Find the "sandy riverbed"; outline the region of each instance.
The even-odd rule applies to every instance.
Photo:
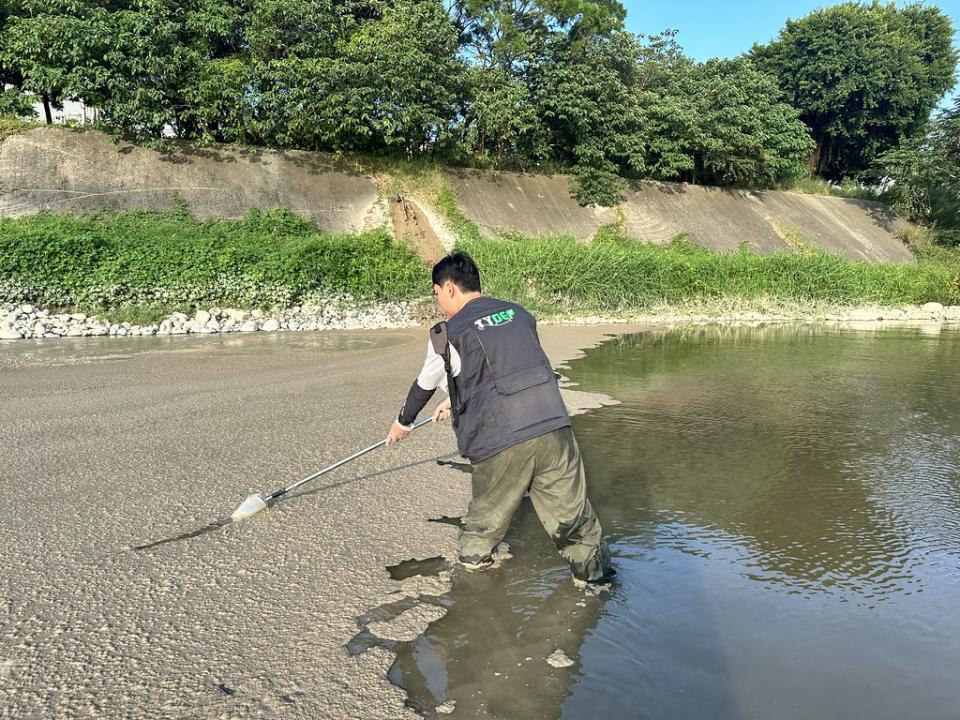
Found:
[[[425,329],[371,332],[156,338],[64,340],[53,343],[16,342],[0,348],[0,597],[0,717],[218,718],[223,717],[362,718],[418,717],[403,706],[404,694],[385,679],[392,657],[381,649],[351,657],[342,646],[357,632],[356,618],[372,608],[421,592],[443,593],[445,578],[391,580],[384,567],[406,560],[454,553],[456,528],[427,519],[462,514],[469,496],[468,475],[435,464],[438,458],[456,456],[450,426],[425,428],[397,447],[376,452],[308,486],[272,510],[243,523],[212,527],[252,491],[278,488],[382,437],[421,363],[426,344]],[[544,327],[544,345],[557,365],[608,335],[639,327]],[[419,632],[432,615],[414,611],[394,620],[394,633]],[[583,407],[598,406],[605,398],[576,393],[570,401]]]

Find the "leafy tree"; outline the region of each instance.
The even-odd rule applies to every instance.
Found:
[[[529,83],[519,76],[499,67],[473,67],[468,70],[469,104],[461,131],[466,152],[461,159],[485,166],[522,166],[550,155],[544,126],[533,100]]]
[[[317,94],[330,90],[320,79],[327,77],[341,43],[365,18],[380,17],[379,0],[333,3],[328,0],[248,0],[242,4],[221,0],[209,0],[204,13],[194,13],[190,28],[206,34],[206,48],[185,90],[184,127],[206,141],[251,143],[285,147],[328,148],[309,110]]]
[[[401,0],[383,9],[381,16],[356,25],[350,34],[337,40],[335,48],[324,56],[282,58],[261,64],[259,71],[262,113],[268,126],[267,135],[286,146],[341,150],[397,150],[410,154],[435,151],[451,142],[457,101],[466,79],[466,68],[457,57],[457,33],[444,9],[432,0]]]
[[[313,59],[323,57],[336,57],[342,42],[349,39],[365,22],[381,18],[385,0],[247,0],[248,4],[243,19],[244,44],[249,48],[251,58],[257,61],[268,62],[292,58]]]
[[[459,34],[459,43],[472,64],[482,67],[496,66],[505,69],[516,69],[526,64],[541,48],[549,33],[562,32],[573,38],[603,35],[621,28],[626,15],[625,7],[617,0],[454,0],[451,9]]]
[[[345,124],[352,119],[361,118],[355,132],[372,146],[403,149],[407,154],[431,151],[443,146],[451,139],[457,99],[466,81],[466,67],[457,57],[457,34],[445,10],[433,0],[400,0],[384,9],[382,18],[364,23],[342,47],[341,62],[346,69],[342,90],[343,101],[328,106],[329,115]]]
[[[0,78],[17,86],[16,93],[0,96],[0,111],[24,92],[38,93],[52,106],[74,96],[98,107],[103,121],[122,135],[149,140],[168,135],[203,142],[232,142],[291,148],[435,155],[474,164],[524,168],[540,166],[572,168],[575,193],[581,202],[615,203],[628,178],[646,177],[758,186],[774,184],[798,171],[813,146],[796,112],[784,103],[777,83],[747,60],[695,63],[683,55],[671,32],[645,37],[623,31],[624,7],[616,0],[453,0],[448,8],[438,0],[0,0]],[[884,12],[896,19],[896,38],[908,38],[930,51],[912,65],[937,69],[941,15],[913,6],[901,11],[847,4],[845,12],[855,19]],[[790,56],[783,38],[777,51],[756,49],[757,62],[776,71]],[[861,129],[872,137],[887,137],[868,122]],[[897,80],[912,83],[917,73]]]
[[[699,65],[685,57],[670,33],[643,38],[622,32],[584,42],[562,39],[554,45],[538,79],[538,106],[551,132],[550,139],[555,156],[573,168],[576,196],[583,202],[614,203],[624,185],[622,178],[651,177],[724,185],[769,187],[804,171],[804,161],[814,145],[796,111],[783,101],[775,80],[744,60],[724,61],[714,60]]]
[[[550,130],[550,140],[556,157],[573,166],[575,196],[582,202],[614,203],[623,187],[622,174],[636,176],[644,171],[646,135],[641,120],[640,108],[635,88],[638,82],[640,45],[636,36],[622,30],[606,36],[594,36],[582,40],[566,35],[558,35],[549,43],[546,61],[538,68],[536,101],[539,111]]]
[[[29,101],[23,97],[20,87],[22,83],[22,78],[16,68],[11,65],[9,60],[4,60],[4,54],[0,51],[0,115],[24,115],[32,113]],[[0,40],[1,42],[10,12],[10,4],[8,0],[0,0]]]
[[[816,171],[834,180],[865,170],[877,155],[923,127],[940,97],[953,86],[957,55],[952,46],[951,20],[937,7],[915,3],[898,10],[893,3],[868,5],[851,2],[816,11],[802,19],[788,21],[778,39],[766,45],[755,45],[750,54],[760,67],[776,77],[789,102],[801,111],[802,120],[809,126],[817,146],[810,162]]]
[[[960,244],[960,100],[950,110],[942,113],[928,124],[923,133],[903,141],[899,147],[880,156],[877,163],[877,170],[888,182],[892,181],[890,193],[897,208],[912,220],[933,228],[939,241],[951,244]]]
[[[711,60],[700,65],[676,64],[668,84],[660,90],[647,93],[644,111],[649,135],[649,164],[652,174],[663,179],[680,179],[707,184],[767,187],[783,182],[803,172],[805,159],[814,147],[807,130],[798,117],[798,112],[782,100],[775,80],[755,68],[747,59]]]
[[[51,107],[62,108],[64,100],[78,97],[95,81],[100,69],[97,59],[105,53],[107,36],[106,27],[111,7],[108,3],[97,3],[92,0],[8,0],[4,5],[5,21],[0,29],[0,65],[22,92],[32,93],[42,99],[47,123],[52,122]]]
[[[626,12],[618,0],[455,0],[451,10],[459,35],[460,53],[470,65],[469,89],[459,111],[464,144],[481,164],[524,167],[570,155],[567,148],[558,148],[550,137],[545,114],[551,110],[539,102],[548,95],[541,84],[545,82],[566,83],[558,75],[551,80],[546,77],[550,63],[558,56],[573,60],[578,53],[569,46],[576,44],[581,48],[620,30]]]
[[[224,94],[230,91],[241,101],[244,97],[227,61],[238,52],[243,43],[240,7],[229,0],[138,0],[110,14],[109,47],[103,58],[104,69],[103,82],[91,88],[91,94],[98,97],[103,120],[126,135],[141,138],[157,138],[167,134],[186,139],[226,139],[211,123],[212,117],[219,117],[221,126],[236,119],[224,106]],[[208,106],[198,113],[198,101],[206,102]],[[214,86],[222,88],[219,95],[211,91]]]

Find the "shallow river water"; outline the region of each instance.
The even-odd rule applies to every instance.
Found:
[[[457,573],[446,615],[417,640],[401,645],[390,677],[409,691],[412,705],[428,713],[443,701],[455,701],[454,717],[631,719],[774,718],[945,720],[960,717],[960,332],[933,327],[840,332],[812,326],[747,329],[699,329],[618,337],[573,362],[566,374],[585,389],[608,393],[623,402],[576,419],[573,424],[588,466],[590,493],[611,543],[618,579],[609,592],[593,598],[576,589],[526,501],[507,538],[514,557],[488,573]],[[569,668],[553,668],[544,659],[559,647],[575,662]]]

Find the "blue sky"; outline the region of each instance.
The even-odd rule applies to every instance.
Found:
[[[677,40],[689,56],[701,61],[714,57],[733,57],[747,51],[754,42],[765,42],[775,38],[788,18],[798,19],[819,7],[829,6],[838,3],[808,0],[737,0],[725,2],[714,0],[675,0],[668,2],[653,0],[622,0],[627,10],[627,28],[634,33],[652,34],[667,28],[679,30]],[[960,29],[960,0],[942,0],[925,4],[938,6],[953,19],[955,29]],[[955,37],[955,44],[960,48],[960,43]]]

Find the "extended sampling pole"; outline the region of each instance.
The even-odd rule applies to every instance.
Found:
[[[265,509],[276,500],[289,492],[314,479],[329,472],[386,444],[386,439],[384,439],[310,475],[276,491],[269,495],[258,493],[248,496],[232,514],[230,518],[234,521],[245,519]],[[433,416],[414,423],[413,430],[434,421]]]

